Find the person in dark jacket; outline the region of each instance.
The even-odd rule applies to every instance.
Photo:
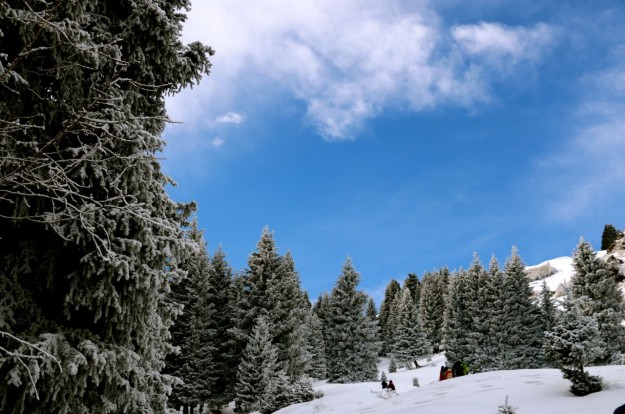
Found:
[[[453,377],[457,377],[462,376],[465,374],[464,369],[461,362],[460,361],[456,361],[453,365],[452,367],[452,371]]]
[[[386,381],[387,380],[382,380],[381,385],[382,385],[382,389],[386,389],[388,385]]]
[[[625,405],[621,405],[615,409],[614,414],[625,414]]]

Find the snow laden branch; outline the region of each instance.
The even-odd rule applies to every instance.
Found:
[[[29,349],[34,350],[40,354],[34,354],[36,355],[11,351],[0,345],[0,351],[9,357],[14,358],[27,370],[36,399],[39,400],[39,395],[37,391],[35,378],[34,379],[30,369],[24,360],[31,359],[36,359],[41,360],[50,359],[58,365],[60,371],[63,372],[62,367],[58,358],[39,347],[29,342],[23,340],[7,332],[0,330],[0,336],[12,339],[25,346]]]

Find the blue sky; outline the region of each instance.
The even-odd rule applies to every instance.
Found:
[[[625,227],[625,1],[428,1],[317,0],[284,1],[280,0],[195,1],[184,29],[184,42],[199,40],[215,49],[212,73],[197,86],[168,99],[167,106],[172,123],[165,132],[164,170],[179,184],[169,192],[176,201],[198,201],[198,218],[211,252],[221,245],[234,269],[242,271],[265,226],[272,230],[280,253],[292,252],[303,286],[314,300],[322,291],[331,290],[348,255],[361,275],[361,286],[379,302],[388,281],[446,266],[452,269],[469,266],[475,251],[486,264],[493,254],[503,263],[514,244],[527,265],[570,254],[582,236],[598,250],[604,224]]]

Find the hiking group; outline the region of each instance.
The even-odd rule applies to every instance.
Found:
[[[440,381],[456,377],[462,376],[468,374],[468,367],[466,364],[459,361],[457,361],[453,364],[451,369],[446,365],[441,366],[439,378]]]
[[[394,391],[395,391],[395,386],[392,380],[391,379],[388,383],[384,380],[382,380],[382,389],[388,389]]]

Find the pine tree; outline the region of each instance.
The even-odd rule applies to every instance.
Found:
[[[464,288],[463,297],[464,305],[466,309],[466,322],[459,327],[465,331],[464,351],[466,356],[462,360],[469,364],[474,372],[480,372],[485,369],[489,368],[489,364],[482,366],[483,361],[480,357],[480,350],[490,348],[490,344],[486,344],[487,338],[484,319],[490,316],[491,311],[488,304],[486,304],[484,295],[480,295],[480,288],[488,276],[477,254],[474,254],[474,260],[464,276]],[[483,308],[486,305],[487,309]]]
[[[389,369],[388,367],[389,373],[395,373],[397,370],[397,364],[394,356],[391,354],[390,360],[389,363]]]
[[[268,317],[274,322],[273,342],[277,345],[279,350],[278,359],[291,379],[296,381],[310,371],[310,351],[307,345],[309,341],[308,337],[311,335],[310,328],[307,324],[310,309],[305,294],[301,289],[299,277],[291,254],[287,252],[285,256],[281,258],[279,267],[266,282],[266,309]]]
[[[373,298],[369,298],[367,302],[366,315],[370,320],[374,321],[378,321],[378,317],[377,310],[375,306],[375,302],[374,302]]]
[[[573,255],[573,263],[575,272],[571,279],[573,298],[578,299],[581,313],[586,316],[591,316],[597,320],[600,334],[606,345],[605,354],[600,357],[603,361],[608,361],[615,354],[623,349],[625,332],[622,322],[625,317],[625,308],[623,302],[623,296],[612,274],[607,270],[605,262],[597,257],[591,245],[582,239]]]
[[[562,371],[565,379],[572,381],[571,392],[576,395],[586,395],[590,393],[600,391],[602,387],[600,379],[590,375],[584,370],[584,366],[595,360],[605,352],[604,348],[605,344],[600,337],[597,321],[593,318],[582,314],[580,307],[580,300],[572,298],[570,294],[566,294],[564,304],[565,310],[559,313],[553,329],[545,334],[544,348],[548,358],[556,363],[557,367]]]
[[[422,323],[423,328],[427,338],[433,346],[434,352],[438,352],[441,346],[443,335],[443,329],[446,301],[449,286],[450,274],[447,267],[432,273],[425,273],[421,282],[421,289],[419,309],[419,313]]]
[[[418,310],[415,304],[409,288],[405,286],[401,291],[400,301],[397,304],[397,325],[394,340],[391,349],[391,353],[400,366],[410,368],[414,362],[417,367],[417,359],[430,355],[432,351],[431,346],[427,340],[423,331],[418,315]]]
[[[230,332],[234,325],[232,318],[233,311],[232,296],[232,270],[220,245],[211,258],[208,273],[207,290],[200,298],[206,308],[212,308],[214,311],[205,329],[213,331],[213,337],[207,340],[214,346],[212,357],[213,363],[204,369],[212,376],[217,379],[211,388],[206,390],[207,394],[203,396],[202,400],[208,403],[211,407],[216,408],[226,404],[234,399],[234,381],[227,377],[227,373],[235,372],[238,360],[237,356],[233,352],[234,342]]]
[[[0,81],[0,137],[0,291],[2,296],[0,334],[0,413],[84,413],[163,412],[173,378],[161,374],[164,357],[174,349],[168,344],[170,324],[179,307],[168,299],[170,284],[186,276],[180,266],[190,251],[197,249],[194,242],[184,238],[182,230],[193,206],[174,203],[164,190],[170,179],[162,173],[156,154],[165,145],[160,136],[167,121],[164,97],[200,80],[202,73],[208,73],[211,50],[198,43],[185,46],[179,40],[189,1],[91,1],[2,2],[0,6]],[[37,355],[26,361],[17,355]]]
[[[385,295],[380,307],[379,321],[380,331],[380,335],[383,340],[383,345],[382,350],[383,354],[386,354],[390,348],[390,342],[392,339],[392,335],[389,331],[388,324],[388,320],[394,305],[393,301],[395,300],[397,294],[401,288],[400,284],[394,279],[392,279],[387,286],[385,290]]]
[[[475,277],[477,281],[477,306],[470,307],[472,318],[472,330],[469,334],[473,350],[467,360],[475,371],[489,371],[498,369],[502,364],[503,357],[500,346],[504,335],[501,331],[505,316],[505,295],[502,290],[504,276],[500,269],[497,259],[493,256],[490,261],[488,271],[484,271],[479,262],[474,262],[470,270],[476,272]]]
[[[197,223],[193,222],[188,236],[200,246],[199,250],[193,253],[183,266],[188,272],[188,277],[179,284],[172,287],[173,299],[183,306],[183,312],[171,329],[172,337],[172,344],[180,348],[179,354],[171,355],[167,358],[164,372],[174,375],[184,381],[174,387],[170,403],[175,407],[184,406],[185,410],[208,399],[217,382],[217,377],[214,371],[217,337],[212,321],[217,316],[217,311],[209,297],[210,286],[209,275],[210,262],[202,237],[202,232],[198,230]]]
[[[542,349],[544,326],[540,318],[541,312],[533,302],[533,291],[529,285],[529,281],[526,274],[524,265],[518,253],[517,249],[513,247],[511,256],[506,262],[501,292],[503,313],[499,325],[499,351],[502,355],[500,369],[538,368],[544,365],[544,353]]]
[[[320,328],[324,344],[324,358],[326,369],[326,375],[327,373],[327,366],[328,354],[327,352],[329,339],[328,337],[326,328],[328,321],[330,298],[330,294],[327,292],[322,292],[317,299],[313,306],[313,312],[317,317],[321,325]]]
[[[364,315],[364,306],[366,302],[366,295],[356,289],[360,278],[353,266],[349,257],[343,266],[342,273],[338,279],[330,297],[327,316],[324,320],[326,327],[327,364],[329,379],[332,382],[342,383],[364,381],[374,381],[377,376],[377,356],[379,349],[379,343],[375,340],[378,328],[376,324]]]
[[[180,379],[178,383],[174,385],[170,399],[169,404],[174,407],[184,406],[187,411],[188,406],[194,402],[191,389],[184,381],[192,376],[192,374],[189,363],[191,347],[190,340],[193,321],[192,314],[188,309],[184,309],[189,306],[189,300],[197,292],[194,292],[194,284],[190,276],[171,286],[171,298],[172,302],[180,306],[182,310],[176,318],[174,325],[170,329],[172,345],[177,347],[178,351],[167,355],[166,362],[163,372],[166,374],[171,375]]]
[[[398,307],[401,297],[402,289],[396,292],[395,297],[392,301],[392,306],[389,312],[388,317],[386,323],[386,330],[385,337],[382,338],[387,345],[387,354],[392,352],[393,346],[396,341],[397,331],[399,323],[399,307]]]
[[[467,272],[461,269],[451,277],[449,287],[445,312],[445,316],[443,334],[443,346],[448,361],[452,362],[459,361],[465,361],[467,357],[471,355],[472,349],[469,338],[469,333],[472,328],[472,319],[468,307],[468,301],[471,300],[466,294],[468,286]]]
[[[549,290],[546,281],[543,281],[540,292],[538,305],[541,313],[541,320],[543,323],[543,331],[550,331],[555,323],[555,319],[557,314],[557,310],[555,304],[553,300],[553,291]]]
[[[308,373],[310,377],[318,379],[324,379],[327,377],[326,352],[323,330],[323,323],[316,313],[310,311],[308,325],[311,331],[308,347],[311,351],[311,358],[310,369]]]
[[[260,315],[257,320],[248,343],[243,354],[241,362],[237,369],[236,394],[235,398],[236,412],[245,413],[259,409],[269,384],[275,384],[276,380],[286,377],[286,373],[280,369],[278,361],[278,349],[272,344],[271,323],[265,315]]]
[[[418,307],[420,300],[421,284],[416,274],[410,273],[404,281],[404,287],[409,289],[413,301]]]
[[[256,247],[256,251],[252,253],[248,259],[248,268],[234,277],[233,282],[234,291],[232,301],[233,305],[233,316],[234,326],[231,330],[233,343],[232,344],[235,355],[241,355],[247,344],[258,317],[262,315],[267,316],[269,311],[268,296],[268,281],[272,279],[279,280],[278,275],[281,265],[281,258],[278,253],[272,234],[268,228],[264,228],[260,239]]]

